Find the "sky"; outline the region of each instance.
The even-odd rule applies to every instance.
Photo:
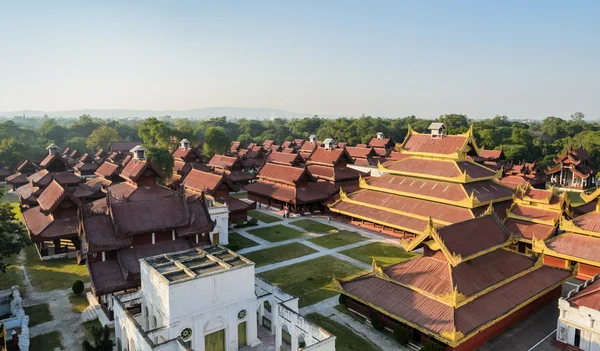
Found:
[[[464,1],[354,1],[350,0],[300,1],[133,1],[0,1],[0,111],[33,110],[118,109],[181,110],[216,106],[263,107],[320,115],[366,115],[393,117],[412,115],[428,119],[446,113],[463,113],[475,119],[504,115],[514,118],[568,117],[572,112],[583,111],[589,119],[600,119],[600,98],[598,92],[600,77],[600,1],[492,0]]]

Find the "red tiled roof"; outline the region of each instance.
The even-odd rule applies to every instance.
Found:
[[[105,295],[110,293],[117,292],[138,287],[139,285],[139,281],[134,281],[128,282],[124,277],[120,266],[118,260],[107,260],[105,261],[101,261],[89,263],[87,264],[94,292],[98,295]]]
[[[238,158],[236,157],[232,157],[221,155],[214,155],[211,159],[208,164],[209,166],[227,169],[231,169],[238,162]]]
[[[402,319],[418,325],[437,335],[456,330],[466,335],[486,323],[506,314],[524,302],[548,288],[558,285],[570,276],[570,272],[549,267],[542,267],[512,281],[456,309],[424,296],[415,291],[389,281],[370,275],[365,276],[341,284],[349,296],[355,296],[376,306]]]
[[[194,149],[190,148],[184,149],[180,147],[178,147],[172,154],[174,158],[183,159],[188,156],[188,154]]]
[[[459,149],[461,149],[467,140],[467,137],[460,135],[449,135],[439,138],[434,138],[428,134],[411,134],[404,144],[403,149],[410,152],[432,153],[443,154],[453,154]]]
[[[273,152],[269,154],[267,158],[267,162],[283,164],[290,165],[294,165],[299,163],[303,161],[302,160],[298,154],[289,153]]]
[[[512,218],[508,218],[504,223],[506,227],[515,237],[520,238],[531,240],[535,237],[537,239],[546,240],[555,231],[555,227],[543,224],[535,223]]]
[[[404,192],[421,196],[427,196],[454,201],[460,201],[466,199],[467,195],[460,184],[447,182],[424,179],[398,175],[386,174],[380,177],[374,177],[367,180],[367,183],[372,186],[387,189]]]
[[[71,173],[66,171],[62,172],[49,172],[44,169],[27,177],[35,186],[39,186],[43,187],[48,185],[55,179],[59,184],[64,185],[72,185],[77,184],[83,182],[83,179]]]
[[[469,194],[474,193],[475,198],[480,202],[488,202],[492,200],[503,199],[511,198],[514,193],[513,190],[499,184],[492,180],[484,180],[475,182],[463,184],[464,190]]]
[[[600,213],[595,211],[584,215],[577,217],[573,219],[573,223],[578,227],[584,230],[593,232],[600,233]]]
[[[571,306],[580,307],[586,307],[595,310],[600,310],[600,279],[597,279],[593,282],[588,284],[587,287],[580,286],[578,292],[577,290],[573,290],[570,295],[567,299]]]
[[[327,165],[334,165],[339,162],[340,159],[344,157],[351,163],[352,159],[345,149],[336,149],[330,150],[323,148],[317,148],[308,159],[307,163],[315,163]]]
[[[310,164],[306,166],[310,173],[314,176],[320,179],[324,179],[334,181],[338,181],[345,180],[354,179],[358,180],[361,174],[364,175],[364,174],[357,170],[352,168],[346,167],[334,167]]]
[[[372,220],[378,223],[385,223],[389,226],[394,226],[398,228],[405,228],[414,232],[421,232],[427,227],[428,221],[395,213],[372,208],[363,205],[345,202],[341,201],[332,205],[330,209],[340,211],[351,216],[368,220]]]
[[[97,186],[106,187],[110,186],[112,183],[112,181],[100,176],[93,178],[87,180],[85,184],[88,186],[92,188],[96,188]]]
[[[515,204],[511,211],[514,214],[520,216],[538,220],[550,221],[558,219],[562,213],[559,211],[555,211],[542,209],[529,206],[526,206]]]
[[[302,146],[305,142],[305,140],[303,139],[295,139],[293,140],[296,146],[297,147],[298,147]]]
[[[33,186],[31,183],[27,183],[19,187],[14,191],[18,194],[21,199],[25,201],[29,201],[33,202],[37,201],[35,197],[37,195],[41,188]]]
[[[59,184],[55,181],[52,181],[42,192],[38,198],[38,202],[41,208],[48,213],[55,209],[65,196],[67,191]]]
[[[453,254],[460,255],[463,259],[474,254],[504,243],[509,239],[509,233],[495,214],[490,214],[442,227],[437,229],[439,236],[448,250]]]
[[[141,200],[145,199],[161,197],[169,195],[173,193],[173,190],[164,187],[157,184],[150,186],[136,186],[126,182],[123,182],[110,185],[107,190],[109,191],[111,196],[115,198],[128,198],[132,200]]]
[[[88,246],[88,252],[93,252],[110,251],[124,248],[131,247],[132,241],[130,237],[117,237],[115,234],[113,224],[110,217],[105,215],[96,215],[98,216],[84,217],[82,224],[85,234],[86,242]],[[103,198],[96,201],[105,201]]]
[[[489,159],[497,159],[501,158],[502,154],[502,150],[489,150],[483,149],[482,151],[481,149],[479,156]]]
[[[377,154],[372,147],[346,147],[346,150],[351,157],[355,159],[356,158],[364,158],[371,157],[377,155]]]
[[[600,247],[600,238],[592,237],[584,235],[572,233],[565,233],[558,236],[545,243],[548,248],[561,254],[567,255],[600,263],[600,250],[597,249]]]
[[[310,174],[304,168],[300,168],[270,163],[266,163],[258,173],[258,179],[265,179],[284,183],[289,184],[294,184],[300,180],[303,176],[308,175],[310,178]]]
[[[281,201],[289,203],[296,203],[296,197],[295,188],[288,186],[284,186],[276,184],[271,183],[259,182],[254,182],[256,183],[251,183],[245,186],[245,190],[251,193],[257,194],[263,196],[272,198]]]
[[[13,174],[7,177],[6,178],[7,183],[12,184],[18,185],[19,184],[25,184],[29,182],[27,177],[25,174],[17,173],[15,174]]]
[[[284,153],[294,153],[295,151],[295,149],[291,148],[284,148],[279,152]]]
[[[26,210],[23,213],[23,218],[30,234],[32,241],[37,242],[62,238],[69,238],[76,237],[78,232],[79,222],[76,213],[70,217],[63,217],[54,219],[50,216],[43,213],[41,207],[37,206]]]
[[[39,163],[40,167],[44,168],[49,165],[52,161],[56,159],[61,160],[64,164],[64,160],[57,154],[49,154]]]
[[[417,215],[428,217],[451,223],[472,219],[473,215],[470,209],[419,199],[401,196],[363,189],[348,195],[348,198],[351,200],[382,207],[391,210],[395,210]]]
[[[222,197],[214,198],[219,202],[227,204],[230,213],[238,211],[246,211],[251,210],[256,208],[256,202],[248,203],[230,196],[226,196],[228,197]]]
[[[120,171],[120,176],[126,179],[130,179],[130,180],[135,182],[143,175],[146,170],[151,169],[159,176],[162,176],[162,172],[149,160],[138,160],[134,159],[127,163],[127,165]]]
[[[408,158],[391,164],[386,168],[393,171],[398,171],[419,174],[425,174],[431,176],[445,177],[452,178],[460,176],[463,173],[457,168],[456,163],[449,161],[431,160],[416,158]]]
[[[173,229],[189,225],[189,213],[188,206],[183,196],[179,195],[136,201],[111,201],[110,206],[110,212],[115,224],[115,229],[118,236],[132,235]]]
[[[139,287],[140,273],[140,265],[139,260],[147,257],[174,252],[181,251],[191,248],[192,246],[187,239],[175,239],[177,240],[163,242],[151,245],[147,245],[121,250],[118,251],[117,256],[121,269],[123,275],[127,281],[136,281]]]
[[[229,180],[225,174],[222,174],[203,172],[195,169],[190,171],[184,179],[182,183],[187,190],[191,190],[199,192],[205,192],[213,196],[214,191],[224,182],[229,186],[230,190],[234,191],[238,190]]]
[[[385,138],[379,139],[375,137],[373,137],[368,143],[369,146],[379,148],[385,148],[390,143],[391,139],[392,138]]]

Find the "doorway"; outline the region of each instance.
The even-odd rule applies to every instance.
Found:
[[[205,335],[205,351],[225,351],[225,330],[223,329],[213,333]]]
[[[580,346],[581,330],[579,329],[575,329],[575,335],[574,342],[574,346],[578,347]]]
[[[214,233],[212,239],[213,237],[213,244],[219,244],[219,233]]]
[[[238,348],[240,348],[247,345],[246,328],[246,322],[243,322],[238,324]]]

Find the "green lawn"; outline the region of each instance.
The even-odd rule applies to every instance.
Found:
[[[293,225],[300,227],[310,232],[319,233],[325,233],[337,230],[336,228],[310,219],[303,219],[295,221],[289,223]]]
[[[69,300],[72,306],[72,309],[74,313],[82,313],[89,305],[86,294],[90,291],[89,289],[85,289],[82,293],[82,294],[78,296],[73,293],[69,294]]]
[[[329,256],[324,256],[318,258],[268,271],[260,274],[259,275],[268,281],[278,286],[289,293],[299,297],[299,306],[302,307],[310,305],[336,295],[338,293],[332,290],[332,277],[345,278],[364,272],[358,268],[345,261]]]
[[[60,333],[57,331],[55,331],[50,333],[39,335],[35,337],[30,339],[30,351],[52,351],[58,348],[63,348]]]
[[[23,270],[20,265],[17,261],[17,255],[13,255],[9,258],[5,259],[6,263],[10,264],[5,273],[0,273],[0,290],[10,289],[12,286],[17,285],[19,286],[19,290],[22,296],[26,295],[28,286],[27,285],[24,278]]]
[[[581,197],[581,192],[577,192],[569,191],[571,192],[567,192],[570,202],[573,207],[581,206],[581,205],[585,204],[585,202]]]
[[[282,218],[279,218],[262,212],[257,210],[251,210],[247,212],[249,216],[255,218],[260,221],[269,224],[267,223],[272,223],[280,221],[282,221]]]
[[[339,247],[344,246],[358,242],[363,241],[368,239],[355,232],[343,230],[338,232],[329,234],[324,236],[309,239],[311,242],[320,246],[330,249]]]
[[[280,262],[307,255],[317,252],[318,251],[300,243],[292,243],[280,246],[248,253],[242,255],[255,263],[257,267],[279,262]]]
[[[242,192],[238,193],[230,193],[229,196],[238,199],[247,199],[247,192]]]
[[[30,320],[29,325],[30,327],[47,322],[52,321],[53,317],[50,311],[48,302],[30,306],[24,308],[26,314],[29,316]]]
[[[335,346],[336,351],[381,351],[381,349],[367,340],[362,338],[351,330],[340,324],[318,313],[312,313],[305,316],[310,320],[329,332],[336,336]]]
[[[247,232],[253,235],[255,235],[265,240],[272,242],[276,242],[303,237],[304,233],[298,230],[288,227],[284,225],[279,224],[272,226],[266,227],[249,230]]]
[[[8,193],[8,192],[11,188],[11,186],[7,185],[0,185],[1,189],[0,188],[0,193],[3,194],[0,200],[1,203],[10,203],[12,206],[17,219],[22,220],[22,216],[21,212],[19,208],[19,200],[17,194],[13,192],[12,193]]]
[[[374,256],[379,265],[386,266],[401,262],[413,256],[414,254],[406,252],[405,250],[397,246],[377,242],[339,252],[340,253],[370,265]]]
[[[26,259],[25,268],[31,284],[39,291],[48,291],[58,289],[64,289],[71,288],[75,280],[81,280],[85,283],[90,281],[86,265],[78,265],[76,259],[61,259],[41,261],[34,246],[29,246],[24,249]]]
[[[243,236],[235,232],[230,232],[228,235],[229,243],[230,244],[226,245],[226,246],[232,250],[236,251],[242,249],[259,245],[259,244],[254,241]]]

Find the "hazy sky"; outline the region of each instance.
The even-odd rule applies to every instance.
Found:
[[[505,114],[512,118],[539,118],[549,115],[568,117],[571,112],[582,111],[591,119],[600,118],[600,1],[419,1],[351,1],[347,0],[285,1],[23,1],[0,1],[0,111],[28,109],[49,111],[86,108],[107,109],[115,108],[163,110],[221,106],[266,107],[315,114],[358,114],[431,117],[446,113],[464,113],[476,118]]]

